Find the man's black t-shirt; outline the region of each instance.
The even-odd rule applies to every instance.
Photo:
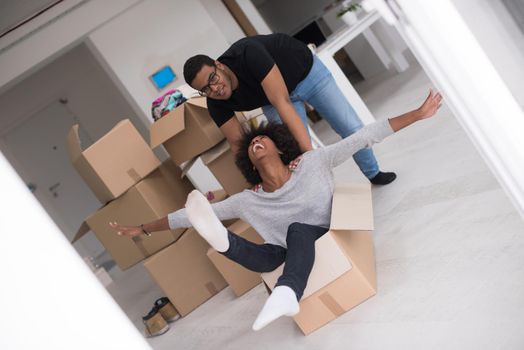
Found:
[[[233,117],[235,111],[247,111],[270,104],[263,90],[261,83],[275,63],[279,69],[285,82],[288,92],[292,92],[295,88],[308,74],[313,64],[313,57],[311,52],[305,44],[285,34],[272,34],[268,35],[261,35],[244,38],[235,43],[217,59],[231,69],[236,76],[239,84],[228,100],[221,100],[207,99],[208,108],[211,116],[219,127]]]

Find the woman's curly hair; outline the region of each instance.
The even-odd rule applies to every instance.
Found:
[[[284,164],[287,165],[293,160],[297,158],[302,153],[297,142],[289,130],[285,125],[272,122],[262,124],[258,127],[244,132],[242,137],[238,143],[238,151],[236,155],[236,164],[248,182],[255,186],[263,181],[249,158],[249,147],[251,142],[255,137],[263,135],[268,137],[273,141],[276,146],[282,153],[280,157]]]

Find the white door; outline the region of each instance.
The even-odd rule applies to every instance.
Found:
[[[13,165],[28,187],[69,240],[75,235],[76,231],[86,216],[94,212],[101,205],[71,164],[67,150],[66,137],[71,126],[78,123],[72,112],[63,104],[58,101],[54,101],[3,136],[5,143],[10,153],[16,160]],[[97,256],[103,252],[103,246],[91,235],[86,235],[82,240],[75,244],[81,255]],[[80,131],[83,135],[83,140],[89,139],[81,126]]]

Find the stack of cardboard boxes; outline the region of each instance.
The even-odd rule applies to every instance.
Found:
[[[120,268],[124,270],[147,258],[144,265],[181,314],[186,315],[228,285],[221,273],[207,256],[210,246],[192,229],[183,228],[154,233],[150,236],[127,237],[118,235],[107,225],[111,220],[126,225],[137,225],[161,218],[173,211],[183,208],[188,194],[195,188],[184,176],[179,166],[199,156],[207,157],[206,164],[224,186],[226,192],[216,192],[214,201],[224,200],[226,194],[234,194],[249,186],[235,166],[233,157],[222,134],[208,114],[205,99],[197,98],[188,101],[150,126],[151,146],[146,143],[129,120],[123,120],[94,144],[84,149],[81,144],[78,124],[71,129],[67,141],[71,160],[75,168],[104,206],[85,219],[73,241],[92,230]],[[150,148],[163,145],[171,157],[162,164]],[[251,283],[251,288],[262,281],[258,275],[256,283]],[[240,283],[247,285],[237,278],[233,284]],[[231,220],[225,225],[230,225],[237,220]],[[220,149],[217,155],[215,149]]]
[[[235,164],[233,155],[224,136],[210,117],[208,112],[206,98],[200,97],[191,99],[173,110],[151,125],[150,132],[150,144],[153,149],[159,146],[163,145],[173,161],[179,166],[200,156],[205,164],[217,179],[229,196],[250,187]]]
[[[123,271],[175,241],[185,229],[160,232],[150,237],[132,238],[118,235],[107,225],[111,220],[124,224],[135,225],[161,218],[170,212],[182,208],[188,193],[194,188],[188,180],[180,177],[181,171],[170,161],[160,162],[129,120],[123,120],[99,140],[86,149],[82,149],[77,125],[70,130],[67,141],[71,160],[74,166],[96,196],[104,205],[96,212],[89,216],[81,226],[73,241],[77,240],[91,229]]]
[[[250,187],[235,165],[234,158],[229,146],[222,133],[210,117],[207,108],[206,98],[192,98],[151,125],[150,132],[150,144],[153,149],[162,144],[175,164],[181,166],[188,163],[200,156],[204,163],[222,186],[227,195],[232,195]],[[224,277],[228,275],[228,269],[214,263],[207,257],[207,253],[211,248],[193,229],[189,229],[177,242],[146,260],[144,265],[178,310],[183,317],[228,285]],[[261,282],[260,276],[253,280],[253,273],[247,275],[249,282],[245,282],[241,276],[231,283],[234,291],[238,290],[237,284],[241,284],[244,290],[250,289]],[[236,268],[240,266],[232,262]]]
[[[155,220],[183,207],[188,193],[194,188],[183,176],[179,166],[199,156],[223,186],[228,196],[249,187],[234,163],[232,154],[220,131],[208,115],[205,99],[197,98],[188,101],[154,123],[150,128],[151,147],[164,146],[172,159],[161,163],[128,120],[123,121],[90,147],[82,150],[77,127],[72,128],[68,137],[71,159],[75,167],[104,206],[85,220],[75,239],[90,230],[94,232],[121,269],[125,269],[143,260],[146,268],[183,317],[230,284],[237,297],[264,281],[268,290],[272,289],[283,270],[283,265],[271,273],[261,275],[247,270],[212,249],[193,228],[164,231],[133,238],[119,236],[107,225],[111,220],[128,225],[137,225]],[[300,303],[301,309],[295,320],[304,333],[308,334],[375,294],[376,288],[373,245],[370,233],[373,227],[370,185],[339,186],[335,191],[330,231],[316,242],[316,259],[304,296]],[[256,243],[263,243],[262,238],[246,223],[239,220],[227,223],[229,230]],[[224,199],[224,195],[217,195],[216,201]]]

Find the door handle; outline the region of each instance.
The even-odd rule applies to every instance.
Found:
[[[54,197],[58,197],[58,192],[57,194],[56,189],[60,186],[60,182],[58,182],[53,185],[49,187],[49,191],[52,192],[52,193]]]

